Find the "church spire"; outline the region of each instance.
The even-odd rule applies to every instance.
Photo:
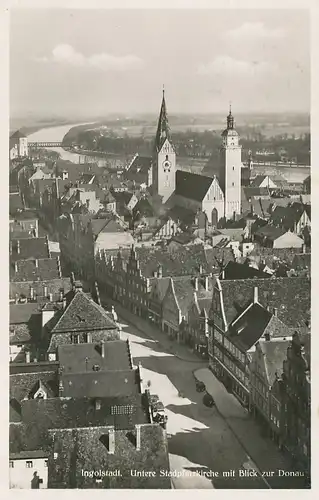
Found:
[[[165,93],[164,84],[163,86],[163,94],[162,101],[159,118],[155,141],[155,148],[158,152],[160,150],[166,138],[170,140],[170,130],[168,121],[166,105],[165,98]]]

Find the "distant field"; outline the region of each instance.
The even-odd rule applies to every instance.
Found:
[[[279,135],[287,133],[288,135],[295,134],[297,137],[301,134],[309,133],[310,129],[308,125],[300,126],[293,126],[289,125],[285,126],[267,124],[261,131],[262,134],[268,137]],[[147,126],[135,125],[137,126],[119,127],[110,127],[109,129],[113,131],[117,136],[121,137],[126,134],[132,137],[137,137],[143,135],[146,137],[154,137],[156,130],[156,126]],[[187,130],[191,130],[199,132],[210,131],[220,134],[225,126],[225,125],[219,122],[203,124],[183,124],[171,126],[172,133],[182,132],[186,132]],[[240,129],[240,124],[237,125]]]

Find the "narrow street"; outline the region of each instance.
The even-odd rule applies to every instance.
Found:
[[[222,489],[304,489],[304,477],[291,477],[278,474],[278,468],[288,472],[292,470],[290,463],[270,440],[262,436],[257,424],[232,394],[230,394],[208,368],[208,362],[201,359],[185,345],[170,340],[165,333],[145,320],[133,314],[108,297],[102,297],[102,303],[107,311],[114,305],[122,329],[121,338],[130,340],[132,354],[135,364],[142,363],[144,383],[150,382],[151,393],[157,394],[164,404],[168,418],[167,430],[170,458],[171,472],[182,475],[172,480],[175,489],[217,488]],[[196,391],[196,379],[204,382],[207,390],[214,398],[216,405],[212,408],[207,408],[203,403],[203,394]],[[188,472],[199,471],[201,475],[187,477]]]
[[[171,468],[171,472],[182,477],[173,478],[173,484],[175,488],[227,488],[264,489],[269,487],[266,481],[256,472],[250,472],[255,475],[251,477],[240,477],[239,470],[248,474],[255,466],[243,447],[216,408],[206,408],[202,402],[203,394],[196,391],[193,370],[202,368],[204,364],[200,361],[183,360],[168,352],[155,340],[151,339],[139,329],[124,319],[119,319],[122,326],[122,339],[130,339],[133,358],[135,363],[141,362],[143,368],[144,382],[150,381],[150,389],[152,393],[157,393],[165,406],[168,418],[168,424],[167,428]],[[188,474],[197,471],[201,473],[197,476],[187,477]]]

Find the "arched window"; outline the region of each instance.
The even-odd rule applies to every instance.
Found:
[[[213,227],[217,227],[218,219],[218,212],[216,208],[215,207],[212,211],[212,225]]]

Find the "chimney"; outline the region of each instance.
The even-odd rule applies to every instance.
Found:
[[[138,450],[138,452],[141,448],[141,427],[140,425],[136,425],[135,427],[136,431],[136,450]]]
[[[114,454],[115,450],[115,433],[114,426],[113,428],[109,429],[108,438],[109,436],[109,450],[108,450],[110,454]]]
[[[194,280],[194,290],[197,291],[198,291],[198,277],[195,277]]]
[[[255,304],[256,303],[258,302],[258,288],[256,285],[254,288],[254,296],[253,300]]]
[[[158,278],[162,278],[163,276],[163,270],[162,265],[159,265],[158,268],[157,276]]]
[[[31,285],[30,290],[30,299],[33,300],[34,298],[34,289]]]
[[[305,254],[306,252],[306,247],[305,242],[302,246],[302,253]]]
[[[14,264],[15,268],[15,271],[17,274],[18,270],[18,265],[16,261]]]
[[[105,342],[103,339],[101,342],[101,357],[104,358],[105,358]]]
[[[25,361],[26,363],[30,363],[30,351],[26,351],[25,354]]]
[[[62,397],[63,396],[63,392],[64,390],[62,380],[60,380],[59,383],[59,397]]]
[[[65,297],[64,296],[62,303],[63,301],[63,310],[65,310],[67,305],[67,301]]]
[[[21,241],[17,240],[17,253],[20,254],[20,242]]]
[[[47,297],[48,295],[48,289],[47,285],[44,285],[44,297]]]
[[[199,274],[202,274],[203,272],[203,268],[202,264],[199,264]]]
[[[62,302],[64,297],[64,290],[60,289],[59,294],[59,301]]]
[[[35,267],[38,268],[38,259],[35,259]]]
[[[89,331],[87,334],[87,343],[92,343],[92,335]]]
[[[49,293],[48,298],[49,296],[49,301],[52,302],[53,302],[53,294],[51,293]]]
[[[278,308],[273,308],[273,315],[277,317],[278,315]]]
[[[205,290],[208,291],[209,289],[209,277],[207,276],[205,276]]]
[[[75,291],[81,291],[83,290],[83,286],[81,281],[75,281],[74,283],[74,287]]]
[[[100,410],[101,408],[101,401],[100,399],[96,399],[95,402],[95,408],[96,410]]]

